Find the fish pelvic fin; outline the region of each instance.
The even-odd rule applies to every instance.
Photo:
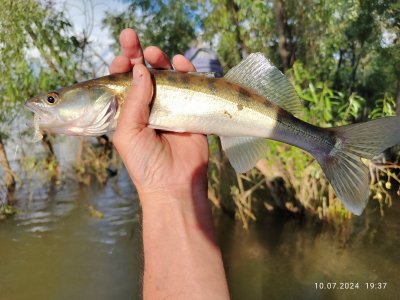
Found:
[[[246,137],[231,137],[221,136],[220,138],[222,147],[230,162],[236,172],[240,173],[244,173],[248,171],[255,166],[258,161],[264,157],[267,150],[267,146],[266,142],[264,138]]]
[[[294,87],[283,73],[279,69],[274,66],[272,62],[261,53],[254,53],[250,55],[237,65],[228,71],[224,78],[227,80],[235,83],[252,90],[258,94],[275,103],[279,106],[297,117],[302,118],[303,105]]]
[[[386,149],[400,143],[400,117],[388,117],[363,123],[348,125],[329,129],[336,137],[337,142],[328,154],[323,154],[315,155],[332,187],[338,197],[349,211],[356,215],[360,215],[364,209],[367,203],[369,195],[369,168],[360,158],[371,159],[378,155]]]

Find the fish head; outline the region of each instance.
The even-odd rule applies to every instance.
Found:
[[[26,101],[25,107],[34,112],[35,116],[36,127],[47,132],[60,134],[90,136],[96,136],[104,134],[114,129],[119,112],[118,97],[110,90],[103,86],[83,86],[78,84],[70,87],[46,93],[30,99]]]

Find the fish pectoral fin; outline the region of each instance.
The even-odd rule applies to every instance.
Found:
[[[303,106],[301,101],[297,94],[296,90],[284,74],[277,68],[261,53],[253,53],[237,65],[228,71],[224,78],[232,82],[251,89],[261,96],[262,96],[271,101],[298,117],[302,117]]]
[[[261,138],[251,137],[233,137],[221,136],[220,138],[223,150],[224,150],[231,164],[236,172],[242,173],[246,172],[255,166],[258,161],[264,157],[268,147],[266,143],[265,139]]]

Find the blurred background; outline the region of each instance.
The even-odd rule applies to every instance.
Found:
[[[393,115],[400,112],[400,4],[396,1],[238,0],[190,0],[88,1],[68,0],[64,1],[2,0],[0,12],[0,246],[0,299],[140,299],[143,267],[141,231],[141,213],[135,189],[112,145],[112,137],[85,138],[45,135],[42,142],[32,143],[33,130],[27,125],[34,117],[22,107],[25,100],[40,93],[107,74],[112,58],[119,53],[118,35],[123,28],[130,27],[138,31],[143,47],[156,44],[170,57],[180,52],[193,61],[199,72],[213,72],[219,77],[252,52],[262,52],[288,76],[304,103],[304,120],[318,126],[331,127]],[[211,151],[209,170],[209,196],[233,299],[370,299],[395,299],[400,287],[398,280],[400,255],[399,147],[394,147],[368,163],[370,170],[370,200],[364,213],[359,217],[351,215],[340,203],[315,160],[303,151],[281,143],[268,141],[269,151],[253,170],[241,175],[235,173],[226,160],[216,137],[208,137]],[[339,289],[339,283],[359,283],[354,289]],[[326,283],[337,283],[336,290]]]

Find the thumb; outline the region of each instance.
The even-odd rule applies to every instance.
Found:
[[[132,142],[135,143],[135,137],[137,137],[140,132],[146,128],[148,121],[150,110],[149,106],[152,100],[153,90],[152,80],[149,72],[145,66],[141,64],[136,64],[132,70],[133,76],[133,83],[121,107],[120,115],[117,124],[116,130],[113,136],[113,142],[120,154],[122,154],[126,152]]]
[[[153,91],[152,80],[149,72],[145,66],[141,64],[136,64],[132,70],[133,76],[133,83],[121,107],[121,110],[115,134],[124,138],[132,137],[140,132],[147,126],[150,109],[150,104],[152,99]]]

